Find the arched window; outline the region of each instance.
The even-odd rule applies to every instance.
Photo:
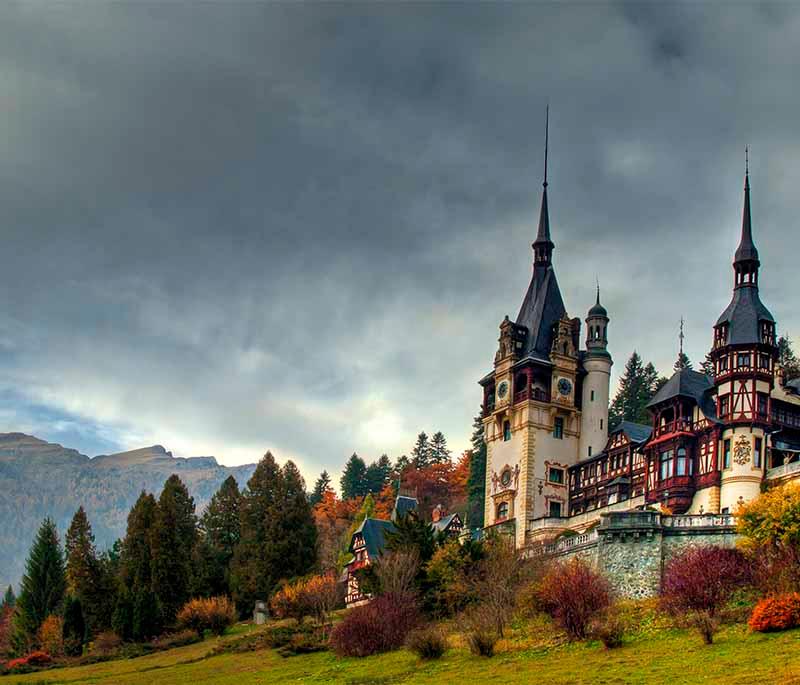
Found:
[[[498,520],[507,519],[508,515],[509,506],[507,502],[502,502],[498,504],[496,511],[496,519]]]

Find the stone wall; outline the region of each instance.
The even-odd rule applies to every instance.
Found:
[[[587,561],[602,571],[608,577],[617,593],[622,597],[639,598],[656,596],[658,592],[664,568],[671,558],[694,546],[714,545],[728,547],[735,546],[737,538],[734,516],[725,515],[667,516],[654,512],[615,512],[602,515],[602,521],[599,527],[591,533],[565,539],[545,547],[540,551],[547,556],[566,559],[577,558]]]

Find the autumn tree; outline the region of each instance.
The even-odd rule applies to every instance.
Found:
[[[331,480],[327,471],[323,470],[316,482],[313,490],[309,498],[309,503],[314,506],[320,503],[323,499],[325,493],[332,491]]]
[[[321,570],[326,571],[337,568],[337,564],[345,533],[350,527],[361,503],[358,499],[342,500],[338,499],[333,491],[329,490],[323,494],[322,501],[313,507],[313,514],[317,532],[317,547],[318,563]]]
[[[348,499],[364,496],[369,491],[367,486],[366,475],[367,468],[364,460],[354,452],[346,464],[340,480],[340,488],[342,499]]]
[[[481,415],[479,414],[473,419],[472,448],[470,452],[469,475],[467,483],[467,494],[468,500],[466,525],[472,528],[482,528],[484,524],[484,517],[487,451],[484,435],[484,429]]]
[[[352,556],[349,551],[349,547],[354,533],[366,518],[374,518],[375,514],[375,501],[371,493],[368,493],[361,502],[360,506],[354,516],[350,525],[345,532],[340,540],[339,554],[337,561],[337,569],[341,570],[347,562]]]
[[[230,564],[241,535],[240,504],[241,496],[236,479],[230,475],[212,497],[200,521],[198,532],[198,540],[194,555],[195,563],[195,593],[208,597],[226,594],[230,591],[229,584]]]
[[[27,560],[16,605],[13,640],[15,649],[19,652],[27,652],[35,641],[37,632],[43,621],[52,614],[57,614],[61,607],[65,595],[66,583],[63,554],[55,523],[47,517],[40,526]]]

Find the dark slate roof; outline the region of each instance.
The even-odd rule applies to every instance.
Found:
[[[385,547],[385,539],[384,534],[388,531],[394,531],[395,527],[392,521],[370,518],[366,518],[355,532],[350,544],[349,551],[353,552],[353,540],[358,533],[363,536],[369,558],[375,558],[380,555]]]
[[[406,515],[410,511],[417,510],[418,502],[416,498],[400,495],[399,495],[396,500],[394,509],[392,515],[392,520],[396,520],[398,516]]]
[[[731,302],[719,318],[716,325],[728,323],[729,327],[728,338],[728,345],[759,343],[761,339],[759,322],[764,320],[775,323],[773,316],[761,301],[759,295],[757,287],[753,285],[746,285],[735,288]]]
[[[454,513],[444,517],[442,517],[439,521],[431,523],[434,530],[440,532],[444,532],[452,521],[457,517],[458,517],[458,513]]]
[[[560,319],[567,314],[556,278],[555,272],[551,264],[535,264],[533,275],[515,323],[527,328],[528,332],[524,354],[529,357],[549,359],[555,326]]]
[[[620,432],[624,432],[631,441],[635,443],[642,443],[649,439],[653,427],[629,421],[622,421],[610,432],[613,434]]]
[[[786,386],[794,390],[794,392],[800,394],[800,377],[793,379],[786,382]]]
[[[714,387],[711,379],[705,374],[686,368],[675,372],[646,406],[651,407],[677,396],[688,397],[695,400],[705,417],[711,421],[718,422],[715,405],[711,393]]]
[[[600,302],[600,297],[599,286],[598,284],[596,303],[590,309],[588,313],[588,317],[599,316],[607,318],[607,311]]]
[[[735,262],[752,261],[759,262],[759,255],[752,238],[752,233],[750,203],[750,197],[749,174],[746,173],[745,184],[745,192],[741,239],[735,254]]]

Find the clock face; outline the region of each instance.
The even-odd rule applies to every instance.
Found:
[[[497,392],[497,396],[502,400],[508,393],[509,385],[507,381],[503,381],[498,385]]]
[[[569,395],[572,389],[572,385],[570,381],[565,378],[561,378],[558,382],[558,390],[561,394],[565,396]]]
[[[507,486],[510,484],[511,478],[511,473],[510,469],[506,468],[501,475],[501,481],[502,485]]]

